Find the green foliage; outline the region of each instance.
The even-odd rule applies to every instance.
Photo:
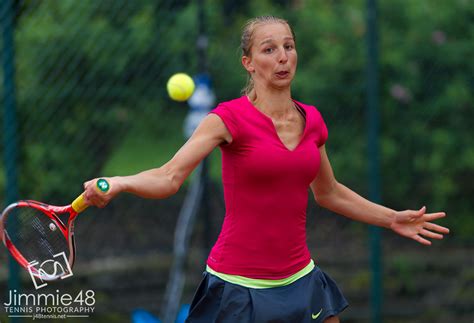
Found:
[[[471,196],[474,192],[474,153],[470,143],[474,136],[470,120],[474,120],[473,94],[474,82],[474,64],[470,58],[474,54],[472,17],[474,12],[474,3],[470,1],[396,1],[379,1],[380,92],[379,105],[381,119],[380,140],[383,203],[397,209],[416,208],[427,205],[429,211],[445,210],[450,216],[443,222],[453,228],[455,237],[470,240],[474,232],[474,226],[463,225],[473,221]],[[222,21],[218,15],[212,15],[213,37],[210,50],[212,74],[217,81],[217,92],[222,100],[238,96],[237,90],[245,83],[245,74],[239,63],[239,56],[236,52],[240,34],[239,28],[247,18],[262,14],[270,14],[282,16],[290,21],[296,34],[299,65],[292,92],[296,99],[316,105],[322,113],[329,128],[328,152],[337,178],[365,196],[367,188],[367,149],[365,77],[366,55],[366,14],[364,1],[309,1],[299,5],[289,2],[280,6],[268,0],[252,3],[240,13],[234,12],[232,21]]]
[[[361,270],[355,273],[351,276],[350,284],[349,285],[351,289],[356,290],[366,290],[370,288],[370,284],[371,274],[369,270],[365,269],[366,270]]]
[[[83,181],[99,175],[110,154],[120,145],[123,136],[134,123],[138,114],[144,115],[164,102],[166,93],[160,84],[164,84],[168,76],[182,65],[193,65],[194,56],[186,49],[194,45],[195,10],[190,6],[179,12],[173,12],[171,6],[149,1],[118,1],[106,4],[89,1],[44,1],[40,3],[29,3],[18,22],[16,32],[18,102],[21,150],[21,195],[63,203],[79,192]],[[177,32],[169,33],[170,28]]]
[[[417,289],[415,285],[416,273],[423,272],[423,266],[417,260],[408,256],[401,255],[392,257],[388,261],[387,267],[388,267],[390,272],[389,274],[390,278],[387,282],[387,288],[392,289],[398,289],[397,293],[401,294],[400,297],[404,294],[410,294],[414,293]]]
[[[388,203],[399,208],[409,207],[416,208],[426,203],[430,210],[446,210],[450,216],[446,222],[455,227],[466,239],[474,233],[473,229],[466,228],[459,219],[472,222],[472,216],[468,210],[470,196],[474,191],[474,160],[471,145],[473,131],[469,121],[474,119],[473,98],[473,74],[474,64],[467,57],[473,54],[474,49],[472,45],[473,27],[470,23],[474,7],[472,2],[464,1],[430,3],[425,1],[410,2],[402,1],[393,1],[382,7],[381,15],[388,18],[381,22],[381,58],[383,127],[382,140],[389,145],[389,154],[383,156],[385,198]]]
[[[164,88],[167,78],[174,72],[196,73],[197,7],[193,1],[60,1],[26,1],[16,22],[16,52],[19,117],[21,130],[21,195],[39,199],[52,197],[63,202],[79,191],[81,182],[102,172],[129,173],[151,165],[158,165],[174,154],[181,143],[181,122],[185,111],[173,112],[180,107],[168,101]],[[419,207],[426,204],[430,210],[445,210],[451,216],[444,222],[455,228],[455,236],[468,240],[474,233],[471,214],[474,189],[474,149],[472,145],[473,131],[470,124],[474,117],[473,99],[474,77],[474,48],[473,1],[392,0],[379,2],[381,155],[384,204],[399,209]],[[219,102],[237,97],[245,83],[246,73],[240,65],[239,46],[241,27],[248,18],[264,14],[274,14],[288,19],[296,32],[299,66],[292,93],[296,99],[317,106],[324,116],[329,129],[328,153],[338,180],[364,195],[367,189],[367,142],[365,114],[366,19],[365,0],[333,1],[234,1],[207,0],[205,28],[209,35],[208,66]]]

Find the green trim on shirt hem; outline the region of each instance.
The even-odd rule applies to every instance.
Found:
[[[286,278],[273,280],[271,279],[258,279],[250,278],[242,276],[220,273],[215,271],[208,266],[206,266],[206,271],[214,275],[227,282],[231,283],[245,287],[259,289],[272,288],[284,286],[288,285],[294,282],[309,273],[314,269],[315,265],[313,260],[311,260],[308,265],[296,273]]]

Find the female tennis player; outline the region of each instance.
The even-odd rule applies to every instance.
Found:
[[[217,146],[221,148],[226,212],[221,232],[208,258],[206,271],[191,306],[187,322],[339,322],[338,314],[349,305],[335,282],[315,265],[308,250],[305,230],[308,187],[312,190],[318,205],[355,220],[390,229],[403,236],[413,239],[422,244],[431,245],[430,239],[441,239],[450,230],[431,222],[445,216],[444,212],[426,213],[426,209],[397,211],[368,201],[340,183],[335,178],[324,147],[328,134],[323,118],[316,108],[294,100],[291,95],[291,85],[297,66],[297,55],[294,32],[286,21],[275,17],[264,16],[253,19],[245,25],[241,39],[242,63],[249,76],[249,81],[240,98],[219,104],[202,122],[191,137],[169,162],[158,168],[145,171],[132,176],[107,178],[111,187],[107,194],[98,193],[95,187],[96,179],[85,182],[85,197],[91,205],[103,207],[120,192],[129,192],[142,197],[161,199],[175,194],[191,171]]]

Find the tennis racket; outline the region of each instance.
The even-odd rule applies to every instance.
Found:
[[[55,206],[32,200],[22,200],[11,204],[5,208],[0,217],[0,234],[5,245],[15,260],[32,275],[44,281],[56,280],[67,275],[72,275],[71,270],[74,264],[75,258],[74,223],[78,214],[85,210],[88,206],[85,201],[82,193],[68,206]],[[105,193],[109,190],[109,183],[104,179],[98,179],[97,185],[98,190]],[[62,221],[59,217],[67,217],[67,221]]]

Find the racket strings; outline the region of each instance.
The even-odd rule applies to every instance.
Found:
[[[53,261],[58,257],[57,255],[64,252],[67,260],[69,257],[69,246],[66,239],[57,225],[51,218],[41,211],[37,209],[29,207],[18,207],[11,211],[5,224],[5,229],[11,242],[25,260],[38,270],[40,269],[47,273],[55,273],[57,264]]]

